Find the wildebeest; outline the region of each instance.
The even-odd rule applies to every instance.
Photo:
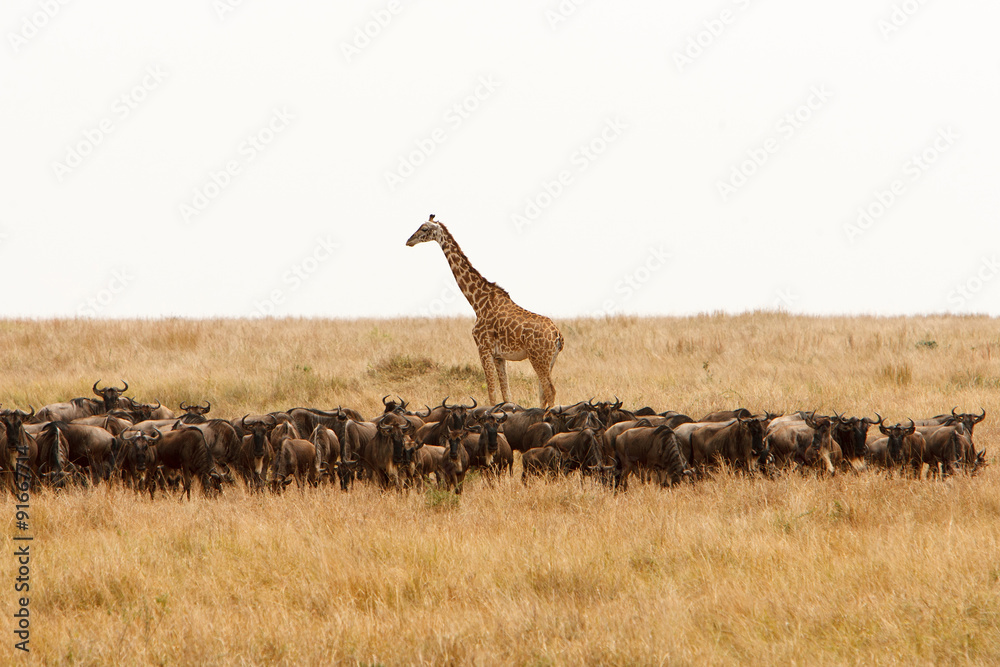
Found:
[[[363,446],[360,456],[361,463],[370,478],[384,488],[392,488],[401,489],[404,481],[400,476],[401,467],[404,463],[404,450],[406,437],[414,433],[413,425],[403,416],[392,412],[387,412],[375,422],[375,435]]]
[[[92,390],[94,394],[102,398],[103,404],[103,412],[109,412],[119,407],[119,399],[128,388],[128,383],[122,380],[124,386],[120,389],[112,386],[106,387],[102,389],[98,389],[99,379],[93,385]]]
[[[201,421],[189,424],[190,427],[199,429],[203,432],[205,439],[216,465],[220,467],[226,481],[231,482],[236,480],[230,468],[239,460],[242,447],[242,440],[231,423],[223,419],[213,419],[205,420],[202,414],[188,416]],[[184,418],[182,417],[176,424],[184,423]]]
[[[120,437],[121,444],[116,465],[126,486],[133,488],[138,492],[142,483],[147,479],[147,473],[151,469],[154,456],[153,449],[163,437],[159,432],[149,435],[142,431],[130,431]]]
[[[824,417],[815,419],[808,415],[804,420],[805,424],[812,430],[812,438],[807,445],[804,451],[797,452],[798,461],[803,465],[816,467],[822,471],[832,475],[836,472],[842,460],[842,454],[840,446],[833,437],[834,420]]]
[[[196,427],[182,426],[172,431],[164,434],[155,445],[150,447],[153,455],[147,474],[146,482],[152,499],[156,487],[155,478],[152,473],[157,465],[180,471],[183,483],[182,500],[185,495],[189,501],[192,477],[197,475],[202,485],[203,492],[208,495],[221,490],[221,477],[216,469],[203,432]]]
[[[604,475],[612,471],[611,466],[606,465],[603,459],[599,436],[599,424],[596,416],[588,413],[585,419],[585,426],[556,434],[547,441],[547,445],[555,447],[561,451],[564,469],[568,471],[580,470],[582,475],[602,474],[602,481],[612,481]]]
[[[128,413],[121,410],[115,410],[108,413],[74,419],[70,423],[82,424],[101,427],[116,436],[125,430],[133,427],[133,423]]]
[[[67,476],[73,473],[76,468],[69,463],[69,443],[61,428],[64,422],[46,422],[35,436],[38,449],[38,470],[40,478],[55,486],[62,486]]]
[[[47,405],[39,409],[31,421],[37,423],[56,421],[70,422],[77,419],[101,414],[104,410],[104,402],[85,397],[79,397],[66,402],[60,402]]]
[[[183,401],[181,401],[179,405],[180,410],[188,414],[195,414],[203,416],[207,415],[211,409],[211,402],[207,400],[205,405],[195,404],[190,405]]]
[[[543,421],[546,414],[546,410],[542,408],[530,408],[512,413],[504,426],[504,433],[513,451],[525,451],[529,448],[526,442],[525,438],[529,428],[533,425]]]
[[[274,452],[268,437],[269,431],[277,425],[277,421],[272,419],[248,422],[245,416],[241,422],[241,429],[245,434],[242,438],[238,452],[234,462],[237,471],[251,489],[262,489],[264,484],[264,470],[269,469]]]
[[[868,418],[847,417],[834,413],[832,436],[841,449],[843,460],[851,470],[860,471],[865,468],[866,454],[866,441],[869,428],[872,424],[882,424],[883,420],[881,416],[876,413],[877,419],[873,420]]]
[[[115,452],[120,450],[120,443],[114,435],[101,427],[75,423],[58,422],[60,430],[66,438],[68,443],[68,463],[81,469],[87,468],[90,473],[92,483],[96,484],[103,480],[109,479],[115,467]]]
[[[674,430],[682,454],[689,464],[701,473],[723,461],[739,470],[749,472],[767,456],[768,450],[763,440],[766,418],[751,417],[747,418],[738,417],[727,421],[715,422],[696,422],[681,424]]]
[[[269,476],[273,491],[280,491],[294,480],[302,490],[306,482],[313,486],[317,485],[319,480],[318,461],[316,454],[316,446],[307,440],[289,437],[283,439],[279,449],[276,453]]]
[[[934,427],[917,427],[917,431],[923,435],[926,443],[924,460],[930,465],[932,474],[939,472],[943,477],[953,474],[959,464],[959,456],[964,453],[965,445],[964,439],[969,437],[968,431],[962,423],[958,422],[949,425]]]
[[[522,483],[527,484],[528,477],[533,476],[555,477],[562,473],[562,453],[557,447],[545,446],[527,450],[522,453]]]
[[[930,426],[948,426],[956,424],[960,424],[967,430],[970,435],[973,433],[975,425],[981,422],[985,417],[985,409],[981,408],[981,414],[977,415],[972,413],[956,413],[957,406],[951,410],[951,414],[941,414],[931,418],[916,420],[915,424],[918,428]]]
[[[615,459],[616,463],[615,486],[627,491],[629,476],[641,466],[664,474],[663,484],[675,485],[691,472],[678,444],[674,431],[668,426],[639,426],[623,431],[615,440]]]
[[[919,474],[927,457],[926,444],[923,434],[918,431],[914,422],[910,419],[910,425],[904,427],[901,423],[889,427],[879,423],[879,430],[886,438],[884,459],[879,462],[887,466],[910,466],[915,474]],[[881,444],[875,448],[881,455]]]
[[[456,494],[461,494],[464,486],[464,480],[469,468],[469,455],[462,443],[466,430],[462,429],[448,429],[444,440],[447,444],[445,455],[439,464],[438,472],[445,488],[449,490],[454,490]]]
[[[331,429],[321,424],[317,424],[307,438],[316,448],[317,464],[322,478],[327,478],[334,473],[340,460],[341,444],[335,432]]]
[[[19,410],[13,410],[7,409],[0,411],[0,423],[3,427],[3,437],[4,467],[9,474],[11,491],[16,494],[19,486],[23,483],[31,483],[32,478],[38,476],[38,447],[34,436],[28,433],[24,427],[24,423],[29,421],[35,416],[35,411],[32,407],[30,413]]]
[[[476,419],[479,428],[480,440],[485,439],[487,451],[492,455],[492,461],[487,469],[488,476],[500,476],[506,471],[512,474],[513,458],[513,453],[505,434],[501,432],[504,423],[510,418],[506,412],[497,412],[491,411],[480,414]]]
[[[698,422],[722,422],[731,420],[739,417],[745,419],[752,417],[753,413],[745,408],[739,408],[732,410],[718,411],[710,413],[701,418]]]

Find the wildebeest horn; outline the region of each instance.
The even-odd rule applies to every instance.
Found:
[[[246,424],[245,421],[247,416],[249,416],[249,413],[247,413],[241,420],[241,426],[242,424],[243,428],[246,428]]]
[[[29,404],[30,412],[29,416],[28,414],[25,420],[29,420],[29,421],[33,418],[35,414],[35,410],[32,405]]]
[[[103,398],[103,394],[102,394],[98,391],[97,387],[100,381],[100,379],[94,383],[93,388],[93,392],[95,395],[102,396]]]
[[[909,422],[910,420],[910,426],[906,428],[908,430],[912,428],[915,429],[915,422],[911,419],[913,418],[908,418]]]
[[[122,380],[124,387],[118,392],[123,393],[128,390],[128,383],[123,380]]]
[[[204,408],[207,414],[211,409],[211,402],[206,400],[206,407]]]
[[[502,416],[503,417],[498,419],[498,423],[503,423],[507,420],[509,415],[504,411],[499,412]]]
[[[407,405],[406,401],[405,401],[398,395],[397,394],[397,398],[399,401],[399,405],[400,409],[405,409]]]
[[[157,400],[157,405],[153,410],[159,409],[162,405],[158,399]]]
[[[179,405],[179,409],[186,411],[192,407],[194,406],[187,405],[186,406],[184,401],[181,401]]]
[[[957,418],[958,416],[956,413],[957,406],[956,406],[952,409],[951,413],[953,417]]]
[[[469,397],[472,399],[473,403],[470,409],[475,409],[478,405],[478,404],[475,398],[471,396]]]
[[[272,425],[275,426],[278,424],[277,419],[273,414],[270,414],[266,415],[266,418],[270,418],[272,421]]]
[[[390,395],[385,395],[382,399],[383,404],[386,408],[388,407],[388,403],[386,400],[389,396]]]
[[[447,401],[450,396],[446,396],[444,400],[443,398],[441,405],[438,407],[447,407]]]
[[[425,414],[421,414],[419,411],[415,412],[415,415],[419,417],[424,418],[428,417],[432,411],[430,407],[425,404],[426,412]]]
[[[877,423],[882,423],[882,417],[876,412],[877,421],[866,417],[862,418],[862,422],[866,424],[871,425]]]
[[[985,418],[985,413],[986,415],[985,409],[981,407],[981,415],[975,418],[974,417],[975,423],[979,423],[980,422]]]

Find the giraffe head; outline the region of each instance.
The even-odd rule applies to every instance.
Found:
[[[434,241],[441,243],[443,236],[443,229],[441,224],[433,219],[436,217],[431,213],[427,222],[423,223],[417,231],[413,233],[405,244],[410,247],[423,242]]]

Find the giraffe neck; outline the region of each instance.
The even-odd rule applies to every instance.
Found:
[[[492,298],[500,294],[508,298],[505,291],[485,279],[472,265],[448,230],[441,224],[443,233],[441,243],[441,247],[450,266],[460,289],[478,316],[482,317]]]

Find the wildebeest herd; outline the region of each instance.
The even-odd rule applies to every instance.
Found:
[[[147,404],[125,396],[129,384],[99,388],[100,380],[91,389],[97,398],[83,397],[30,410],[0,409],[1,472],[12,490],[22,486],[119,483],[151,494],[178,489],[188,498],[194,477],[210,496],[241,480],[249,489],[280,491],[294,481],[301,487],[337,482],[346,491],[356,483],[370,483],[386,489],[422,487],[433,479],[436,484],[460,494],[468,471],[479,470],[486,481],[514,471],[514,451],[520,452],[522,480],[578,473],[616,489],[627,489],[631,475],[664,486],[699,478],[723,467],[744,473],[774,476],[795,469],[823,474],[871,469],[898,469],[913,476],[973,474],[986,463],[985,450],[974,445],[973,430],[987,413],[950,413],[888,425],[878,413],[874,418],[800,411],[781,415],[740,409],[711,413],[697,420],[674,411],[657,412],[652,408],[624,409],[621,401],[586,401],[544,409],[505,403],[492,406],[447,402],[415,412],[400,398],[383,397],[384,411],[374,419],[366,419],[356,410],[339,406],[329,410],[305,407],[225,419],[208,418],[212,403],[180,404],[179,414],[160,404]]]

